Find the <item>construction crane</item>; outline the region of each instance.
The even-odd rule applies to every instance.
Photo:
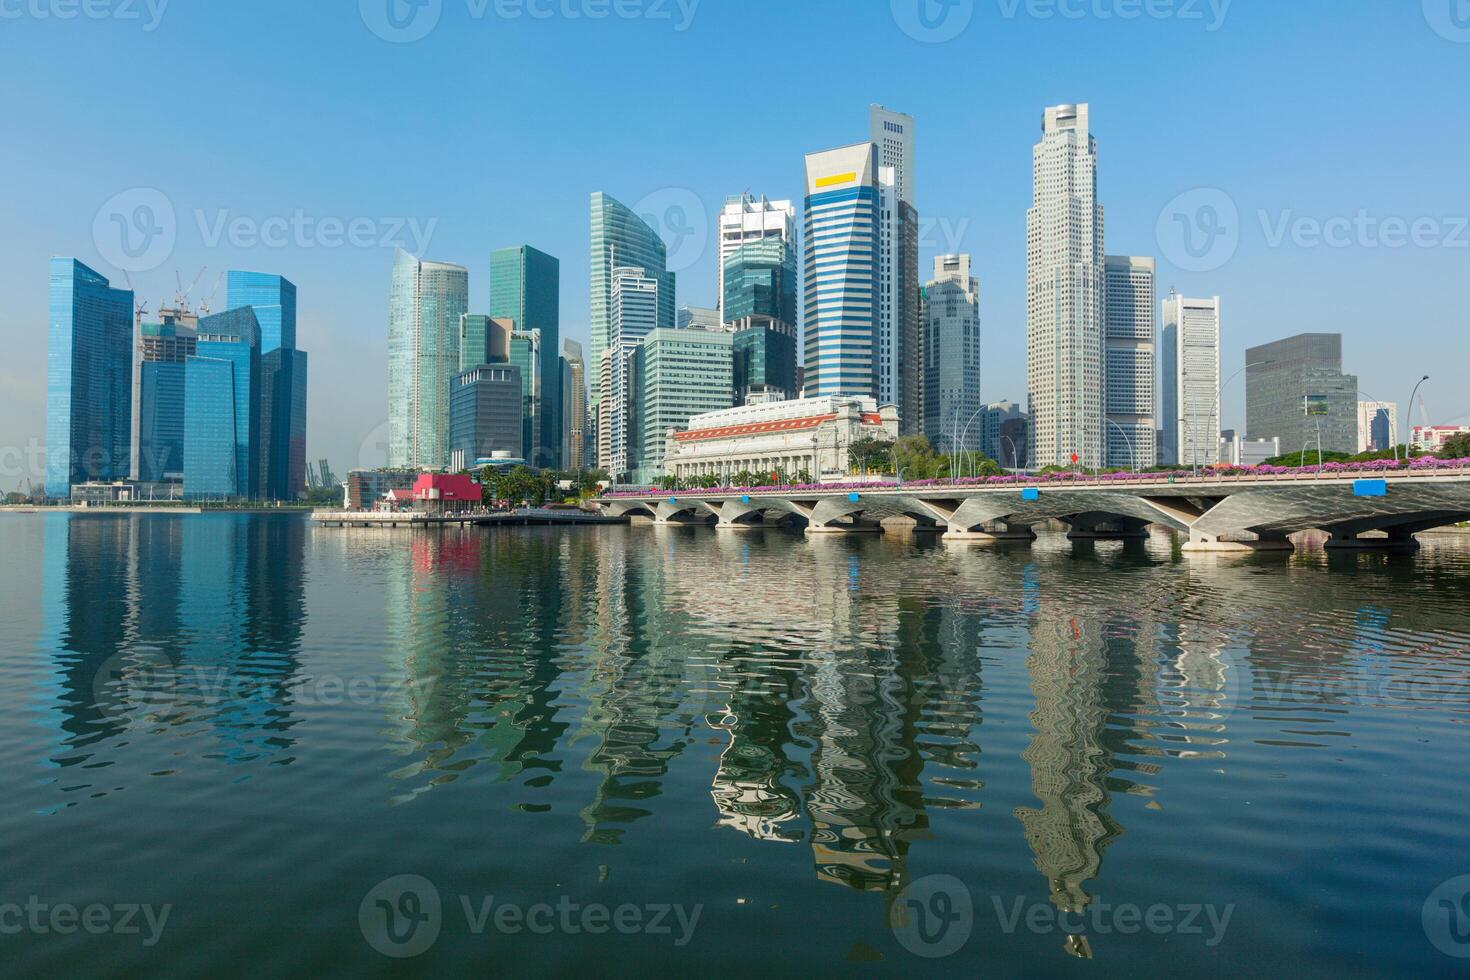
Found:
[[[135,303],[135,326],[141,328],[144,316],[148,313],[147,304],[146,300],[137,300]]]
[[[199,303],[198,311],[200,316],[209,316],[211,309],[211,304],[226,276],[226,272],[222,271],[218,277],[208,296]]]
[[[174,299],[175,308],[181,312],[188,313],[189,309],[187,305],[189,295],[197,284],[207,268],[202,266],[186,290],[183,286],[181,277],[176,269],[176,285],[177,289]]]

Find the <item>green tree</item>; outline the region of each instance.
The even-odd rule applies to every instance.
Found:
[[[1470,458],[1470,432],[1452,437],[1448,440],[1443,448],[1438,454],[1440,458],[1449,459],[1459,459]]]
[[[894,446],[894,441],[865,436],[853,441],[849,446],[849,461],[853,469],[860,472],[881,468],[885,471],[889,468],[890,455]]]

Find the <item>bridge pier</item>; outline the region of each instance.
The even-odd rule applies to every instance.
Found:
[[[1362,537],[1355,533],[1334,533],[1324,544],[1324,548],[1329,550],[1383,551],[1408,553],[1420,550],[1421,544],[1413,534],[1407,531],[1392,528],[1387,531],[1386,536],[1374,538]]]
[[[805,534],[809,536],[853,534],[883,533],[884,529],[880,523],[854,521],[850,524],[832,523],[822,525],[810,524],[805,528]]]
[[[964,541],[984,543],[997,543],[1004,542],[1029,544],[1038,538],[1034,530],[1030,525],[1012,525],[1000,520],[972,527],[962,525],[950,524],[944,534],[944,541]]]
[[[1086,515],[1076,520],[1067,536],[1069,540],[1140,540],[1149,538],[1148,522],[1136,518],[1118,517],[1108,517],[1102,520],[1096,520],[1095,516]]]
[[[1263,552],[1293,552],[1295,548],[1291,541],[1284,536],[1259,536],[1254,540],[1226,540],[1220,535],[1211,535],[1196,531],[1190,531],[1190,540],[1182,545],[1181,550],[1187,554],[1245,554]]]

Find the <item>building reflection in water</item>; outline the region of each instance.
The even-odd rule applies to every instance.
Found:
[[[92,780],[77,773],[178,752],[171,740],[209,738],[210,745],[194,747],[193,755],[232,766],[261,761],[289,764],[294,743],[293,686],[298,679],[301,632],[305,616],[303,574],[304,522],[294,517],[262,519],[247,514],[182,518],[163,515],[46,515],[43,540],[43,646],[56,669],[50,707],[59,737],[48,762],[74,771],[65,778],[69,794],[98,791]]]

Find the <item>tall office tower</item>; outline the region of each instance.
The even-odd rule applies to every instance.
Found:
[[[656,329],[650,332],[634,352],[631,374],[634,388],[632,395],[638,429],[633,458],[628,461],[636,482],[650,482],[662,475],[668,430],[685,428],[694,415],[731,407],[730,379],[734,334],[719,332]]]
[[[1160,406],[1162,429],[1161,448],[1165,465],[1211,465],[1217,458],[1220,426],[1220,298],[1192,299],[1171,292],[1162,305]]]
[[[1396,402],[1360,401],[1358,407],[1359,412],[1358,429],[1358,452],[1383,452],[1393,448],[1399,444],[1398,431],[1398,416]]]
[[[292,282],[276,274],[231,270],[226,275],[226,311],[250,306],[259,325],[261,354],[259,495],[266,500],[295,500],[305,492],[306,397],[308,364],[306,353],[296,348],[297,322],[297,289]]]
[[[253,307],[246,306],[198,319],[195,354],[187,359],[185,369],[184,496],[191,499],[222,498],[260,499],[262,493],[260,441],[261,376],[260,329]]]
[[[676,312],[675,327],[679,329],[695,329],[720,332],[724,329],[718,309],[692,306],[680,306]]]
[[[471,468],[478,462],[496,457],[521,457],[524,438],[523,383],[518,366],[481,364],[456,375],[451,385],[451,400],[450,468],[455,471]]]
[[[511,332],[509,343],[509,363],[518,369],[522,387],[522,439],[519,456],[535,467],[545,466],[544,462],[533,458],[538,453],[541,418],[541,384],[543,355],[539,331],[518,331]]]
[[[1280,438],[1282,453],[1293,453],[1320,446],[1325,451],[1355,453],[1358,440],[1357,376],[1342,373],[1342,335],[1311,332],[1249,349],[1246,353],[1247,411],[1247,438],[1251,440]]]
[[[134,376],[130,475],[132,479],[150,483],[182,481],[185,361],[195,353],[197,316],[165,311],[160,323],[140,323],[133,367]]]
[[[440,468],[448,462],[450,381],[458,371],[460,316],[468,311],[468,270],[462,266],[421,260],[399,249],[395,257],[390,298],[388,350],[389,466],[396,468]]]
[[[918,247],[918,218],[915,189],[915,122],[909,115],[872,104],[870,108],[870,139],[877,148],[883,197],[881,211],[879,369],[878,392],[880,404],[897,404],[904,435],[923,432],[924,397],[921,390],[924,358]]]
[[[566,367],[563,389],[563,415],[567,433],[562,465],[569,469],[582,469],[586,464],[586,436],[587,390],[586,370],[581,343],[566,339],[563,343],[563,357]]]
[[[253,308],[260,328],[261,353],[265,354],[278,348],[296,349],[297,289],[293,283],[279,275],[245,271],[231,270],[227,272],[226,291],[226,311],[249,305]]]
[[[513,321],[507,318],[493,318],[489,316],[465,313],[461,315],[459,331],[459,365],[461,373],[482,364],[502,364],[508,361],[510,336],[514,329]]]
[[[794,205],[790,200],[772,201],[762,196],[758,199],[747,192],[728,198],[717,219],[719,242],[717,282],[717,305],[723,321],[728,323],[731,318],[724,313],[724,293],[727,276],[726,264],[732,252],[746,244],[773,239],[781,240],[791,246],[794,256],[796,219]]]
[[[771,396],[777,392],[783,400],[794,398],[799,394],[796,377],[797,345],[797,277],[795,248],[787,239],[774,236],[735,247],[725,258],[721,293],[726,327],[734,331],[734,404],[744,404],[749,395]]]
[[[877,147],[866,142],[807,155],[804,239],[805,394],[809,397],[836,395],[876,396],[877,338],[879,197]]]
[[[609,472],[615,480],[625,477],[636,463],[636,404],[632,401],[629,373],[634,353],[651,331],[659,327],[658,319],[663,306],[660,280],[639,267],[618,267],[612,274],[607,344],[600,359],[598,465]]]
[[[596,192],[591,195],[590,330],[589,361],[600,366],[602,353],[609,345],[614,269],[621,267],[641,267],[658,285],[658,327],[675,327],[675,274],[667,270],[666,248],[656,231],[624,205],[605,193]],[[595,407],[600,399],[600,390],[594,388],[591,401]]]
[[[1012,430],[1006,427],[1019,421],[1024,423],[1024,414],[1019,403],[1008,401],[987,404],[981,416],[980,450],[985,456],[998,462],[1007,469],[1020,468],[1024,459],[1024,438],[1017,440]]]
[[[933,446],[944,452],[982,449],[981,400],[981,344],[977,281],[971,274],[971,258],[967,253],[934,257],[934,276],[925,290],[925,332],[922,345],[923,359],[922,389],[925,398],[921,430]]]
[[[1156,332],[1155,261],[1149,257],[1106,256],[1105,260],[1106,426],[1104,437],[1107,466],[1146,469],[1157,464],[1157,448],[1155,336]]]
[[[1043,119],[1043,136],[1033,149],[1033,204],[1027,214],[1027,359],[1030,456],[1031,466],[1071,465],[1074,453],[1082,466],[1097,467],[1103,462],[1104,395],[1103,326],[1104,267],[1104,209],[1096,200],[1096,140],[1090,135],[1087,104],[1047,107]]]
[[[133,292],[112,288],[107,279],[73,258],[52,258],[49,266],[46,450],[45,493],[50,498],[70,498],[72,484],[126,479],[131,462],[133,331]]]
[[[530,462],[536,466],[554,468],[561,464],[561,397],[559,313],[559,260],[530,246],[522,245],[493,251],[490,261],[490,317],[514,320],[514,329],[525,332],[538,330],[544,356],[540,364],[536,387],[536,421]]]

